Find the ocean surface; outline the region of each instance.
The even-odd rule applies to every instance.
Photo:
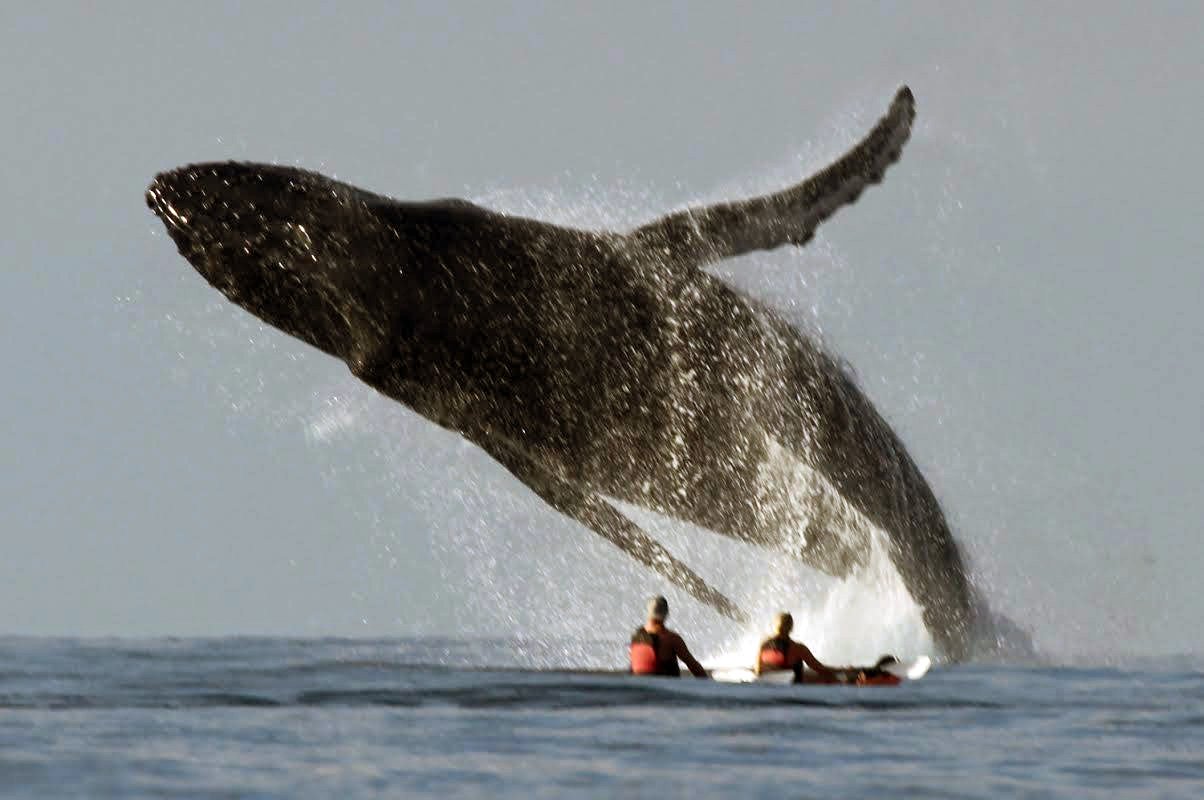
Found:
[[[270,638],[174,639],[55,639],[0,637],[0,796],[9,797],[556,797],[1109,797],[1204,797],[1204,672],[1189,658],[1108,668],[989,665],[937,666],[921,681],[894,688],[731,686],[708,681],[634,678],[619,674],[623,643],[413,639],[379,640],[313,640]]]

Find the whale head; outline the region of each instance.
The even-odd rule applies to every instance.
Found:
[[[388,200],[308,171],[282,166],[225,162],[191,165],[159,174],[146,189],[146,203],[164,224],[180,252],[203,277],[230,300],[283,331],[350,363],[379,348],[390,334],[395,309],[410,306],[404,274],[405,249],[389,219]]]

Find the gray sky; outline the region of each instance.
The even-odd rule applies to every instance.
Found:
[[[180,258],[141,199],[155,172],[190,161],[231,158],[301,164],[395,197],[467,196],[500,208],[588,225],[626,225],[684,204],[773,188],[801,178],[860,136],[903,82],[914,88],[920,117],[911,143],[884,183],[823,228],[813,246],[725,263],[720,273],[822,332],[898,430],[932,482],[993,601],[1055,654],[1204,652],[1200,593],[1204,374],[1202,182],[1204,42],[1199,4],[1028,6],[800,4],[603,4],[583,10],[572,4],[234,4],[135,3],[0,11],[0,289],[0,351],[6,379],[0,397],[0,632],[43,634],[405,634],[449,630],[471,604],[479,631],[528,634],[549,601],[569,595],[603,632],[626,629],[654,580],[546,509],[476,451],[354,383],[344,366],[261,326],[212,291]],[[704,625],[707,611],[687,606],[678,621]]]

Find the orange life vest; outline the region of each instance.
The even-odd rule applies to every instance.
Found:
[[[637,675],[654,675],[680,677],[680,668],[675,655],[663,661],[659,659],[659,638],[656,634],[650,633],[642,627],[633,632],[629,649],[631,672]]]
[[[802,682],[802,663],[801,659],[791,663],[789,658],[792,642],[788,637],[775,637],[766,640],[760,645],[759,660],[760,667],[764,670],[793,670],[795,674],[795,682]]]

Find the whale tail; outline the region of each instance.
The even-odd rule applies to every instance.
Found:
[[[743,200],[684,210],[662,217],[631,232],[629,236],[642,248],[686,267],[697,267],[752,251],[773,249],[785,245],[803,246],[810,241],[819,225],[842,207],[856,201],[867,186],[881,182],[888,167],[897,161],[908,138],[915,115],[914,98],[909,88],[905,86],[899,89],[887,112],[864,138],[837,160],[804,181],[779,192]]]

